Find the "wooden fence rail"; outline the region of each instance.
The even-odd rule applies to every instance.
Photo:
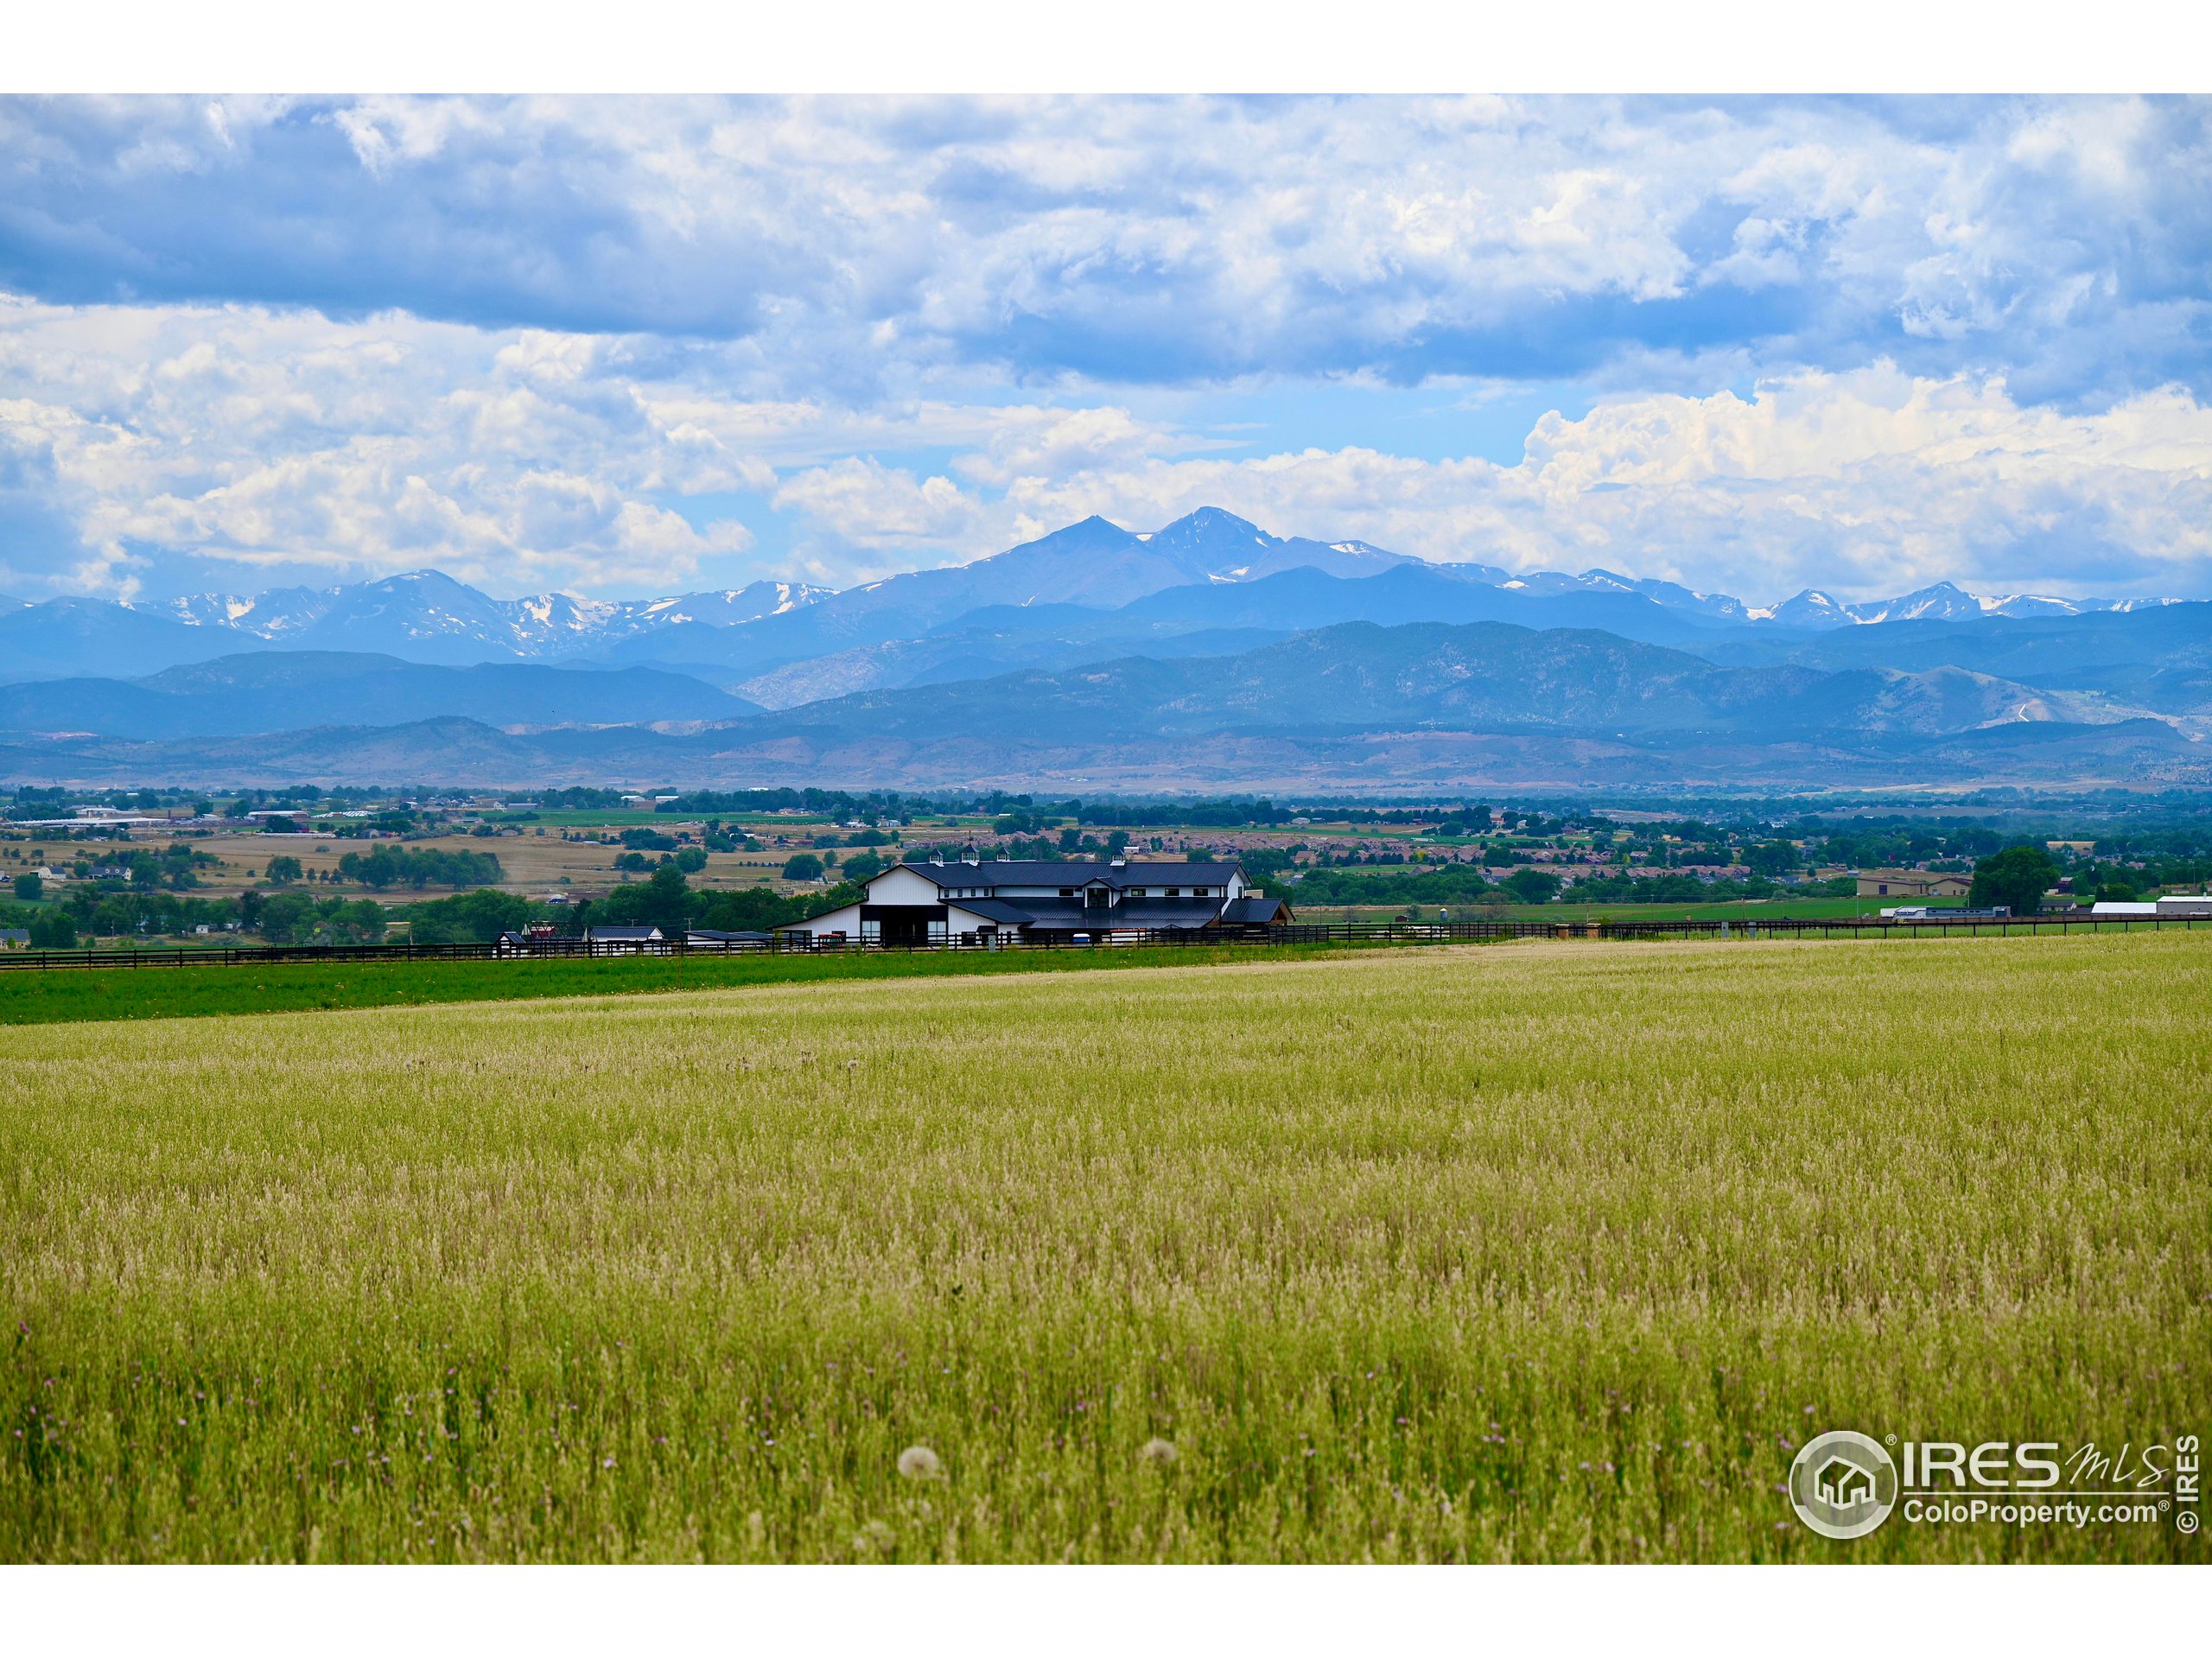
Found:
[[[552,960],[639,956],[718,957],[734,955],[1061,950],[1145,946],[1203,948],[1319,944],[1415,945],[1537,938],[1620,939],[1708,938],[1906,938],[2054,933],[2212,927],[2212,916],[2099,918],[2054,915],[2037,918],[1903,920],[1859,918],[1667,920],[1609,919],[1567,921],[1477,919],[1446,922],[1304,923],[1265,926],[1038,934],[985,943],[969,938],[919,944],[893,944],[792,935],[760,941],[593,942],[579,938],[545,938],[518,944],[488,943],[235,946],[0,952],[0,971],[274,965],[299,963],[413,963]]]

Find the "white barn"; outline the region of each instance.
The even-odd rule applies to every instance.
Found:
[[[1255,893],[1240,864],[1231,861],[983,861],[972,852],[956,861],[900,862],[868,880],[863,900],[780,931],[866,944],[917,945],[968,943],[987,945],[1003,938],[1084,935],[1095,938],[1113,933],[1268,925],[1294,919],[1281,901]]]

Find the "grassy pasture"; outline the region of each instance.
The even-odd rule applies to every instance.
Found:
[[[13,1560],[1468,1560],[2203,1559],[2173,1528],[1885,1527],[1857,1544],[1827,1544],[1797,1525],[1779,1491],[1796,1445],[1830,1427],[1951,1440],[2164,1440],[2212,1425],[2212,1084],[2201,1031],[2212,967],[2203,938],[2175,935],[1766,946],[1555,944],[1335,956],[1205,969],[842,981],[674,995],[12,1029],[0,1076],[0,1277],[10,1351],[0,1374],[0,1557]],[[938,1478],[902,1479],[895,1460],[916,1443],[938,1454]]]
[[[1251,957],[1252,948],[1177,946],[963,953],[776,954],[525,960],[306,963],[0,971],[0,1026],[92,1020],[139,1020],[653,993],[696,988],[1217,963]],[[1358,946],[1268,946],[1269,956],[1294,957]]]

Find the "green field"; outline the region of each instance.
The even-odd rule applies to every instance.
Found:
[[[1793,898],[1675,903],[1577,903],[1557,901],[1532,905],[1477,903],[1447,906],[1453,919],[1473,920],[1496,916],[1508,920],[1576,921],[1600,918],[1629,921],[1694,919],[1760,920],[1780,918],[1810,919],[1878,918],[1882,908],[1916,901],[1885,898]],[[1301,921],[1327,922],[1339,919],[1348,907],[1359,920],[1387,919],[1405,912],[1406,905],[1373,905],[1317,902],[1302,904],[1294,896],[1291,901]],[[1439,906],[1426,903],[1414,907],[1421,920],[1434,920]]]
[[[1251,957],[1252,948],[1179,946],[953,953],[783,954],[525,960],[299,963],[0,971],[0,1027],[85,1020],[140,1020],[668,992],[690,988],[1217,963]],[[1268,956],[1295,957],[1339,946],[1273,946]]]
[[[14,1028],[0,1070],[0,1274],[12,1347],[0,1375],[0,1557],[10,1560],[2203,1560],[2202,1542],[2167,1525],[1885,1527],[1852,1545],[1815,1537],[1777,1491],[1797,1444],[1834,1427],[1922,1439],[2164,1443],[2212,1424],[2212,1204],[2207,1204],[2212,939],[2172,934],[1919,944],[1560,944],[1363,952],[1175,970],[860,979],[639,996]],[[919,1445],[938,1471],[902,1478],[900,1452]]]

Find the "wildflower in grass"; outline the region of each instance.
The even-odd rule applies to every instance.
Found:
[[[925,1480],[940,1478],[943,1473],[943,1465],[938,1455],[927,1446],[915,1445],[908,1447],[899,1455],[896,1466],[900,1476],[909,1480]]]
[[[1172,1467],[1178,1460],[1179,1455],[1176,1446],[1170,1441],[1161,1437],[1154,1437],[1147,1441],[1139,1450],[1140,1459],[1147,1465],[1164,1470]]]

